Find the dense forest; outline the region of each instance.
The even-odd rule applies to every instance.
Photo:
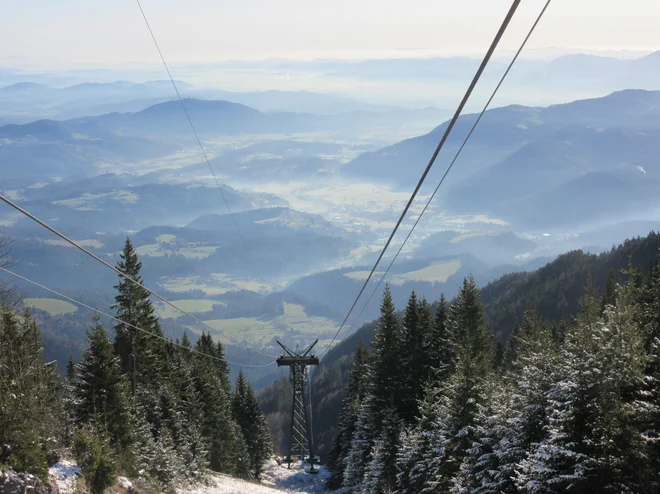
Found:
[[[660,248],[660,235],[654,232],[644,237],[630,239],[606,252],[598,255],[586,253],[580,250],[566,253],[537,270],[508,274],[480,289],[479,293],[484,306],[487,324],[494,335],[494,342],[501,350],[511,331],[524,320],[525,311],[531,309],[547,322],[560,326],[569,324],[580,310],[579,302],[589,281],[599,293],[604,293],[608,284],[614,281],[622,282],[628,278],[626,272],[631,265],[646,276]],[[372,322],[363,326],[329,351],[313,374],[312,390],[315,443],[318,452],[324,460],[332,446],[337,424],[336,417],[340,412],[346,393],[346,385],[353,355],[359,343],[370,347],[376,325]],[[276,443],[286,449],[286,439],[278,431],[288,423],[289,403],[278,390],[287,384],[283,381],[272,385],[260,392],[258,397],[273,432]],[[434,312],[437,308],[437,301],[431,305]],[[404,314],[399,310],[398,314],[400,321]]]
[[[396,313],[390,292],[386,288],[370,351],[360,344],[356,349],[333,448],[328,456],[332,487],[355,493],[520,493],[657,492],[660,485],[660,450],[658,444],[660,372],[660,262],[654,261],[647,274],[632,266],[621,274],[626,280],[618,283],[615,273],[608,277],[601,296],[588,279],[575,318],[557,323],[545,320],[531,307],[527,309],[504,345],[497,343],[487,323],[486,309],[473,279],[466,279],[457,297],[449,304],[443,298],[434,306],[412,294],[401,317]]]
[[[94,318],[87,333],[87,346],[80,361],[68,360],[66,376],[59,376],[56,362],[46,362],[38,324],[28,310],[19,315],[8,287],[4,287],[0,317],[0,467],[29,472],[45,479],[48,467],[62,454],[71,454],[82,468],[84,480],[92,492],[102,492],[114,483],[118,474],[143,479],[159,490],[184,482],[200,482],[209,469],[242,477],[258,477],[262,466],[270,457],[273,448],[265,419],[259,408],[253,389],[240,372],[232,392],[223,346],[205,333],[193,344],[185,333],[181,341],[174,341],[164,336],[147,291],[125,277],[120,277],[116,290],[114,309],[120,322],[114,328],[112,341],[98,318]],[[128,238],[117,267],[125,275],[140,283],[141,262]]]

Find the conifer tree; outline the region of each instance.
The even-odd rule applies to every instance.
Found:
[[[337,431],[332,448],[327,458],[327,466],[331,474],[328,484],[328,488],[337,489],[341,487],[345,471],[352,438],[355,432],[359,415],[359,409],[365,397],[368,374],[368,354],[366,348],[363,344],[359,344],[354,355],[352,367],[350,372],[347,393],[342,410],[339,416]]]
[[[128,325],[136,326],[159,336],[163,335],[152,305],[148,291],[124,277],[120,277],[118,284],[114,286],[118,292],[113,307],[117,312],[117,318],[128,324],[121,324],[116,325],[115,350],[120,359],[123,371],[131,376],[132,387],[144,384],[154,388],[158,388],[158,382],[164,378],[168,362],[165,344],[162,339],[144,333]],[[120,255],[120,260],[117,265],[117,269],[138,283],[144,284],[140,274],[142,263],[138,260],[138,256],[128,236],[124,248]]]
[[[401,391],[398,413],[401,418],[408,423],[413,423],[417,415],[418,401],[422,397],[423,385],[425,374],[425,347],[427,340],[426,332],[429,328],[424,325],[430,321],[422,321],[422,307],[413,290],[404,312],[403,321],[400,333],[400,343],[398,347],[400,354],[399,369],[406,369],[402,376]]]
[[[358,418],[349,453],[347,457],[344,475],[344,487],[355,489],[363,482],[367,465],[370,459],[373,446],[377,438],[381,435],[383,423],[383,412],[388,409],[398,409],[401,398],[402,374],[403,370],[400,365],[399,348],[399,324],[389,286],[386,284],[381,305],[381,314],[374,333],[368,386],[366,397],[358,413]]]
[[[128,446],[131,439],[129,415],[128,383],[122,374],[119,360],[114,353],[112,345],[98,316],[94,316],[92,326],[87,333],[88,347],[85,351],[72,380],[75,416],[77,423],[82,424],[90,423],[95,419],[101,420],[101,424],[96,424],[106,430],[112,445],[120,449]]]
[[[444,492],[449,490],[454,476],[458,473],[460,466],[475,438],[475,425],[474,421],[480,406],[484,405],[487,399],[486,386],[486,378],[491,370],[493,352],[491,335],[485,324],[485,314],[474,279],[470,277],[464,281],[463,285],[451,307],[449,320],[459,345],[455,359],[455,372],[438,391],[439,397],[436,411],[438,432],[433,445],[433,457],[428,459],[431,473],[426,489],[430,492]]]
[[[15,310],[10,307],[0,306],[0,463],[10,466],[18,471],[25,471],[35,474],[43,480],[47,480],[48,454],[57,447],[60,434],[59,407],[60,392],[58,378],[54,363],[48,364],[43,361],[43,349],[41,345],[41,335],[36,323],[27,309],[22,317],[17,316]]]
[[[259,479],[263,465],[272,454],[273,450],[272,442],[267,423],[260,409],[252,388],[241,371],[237,377],[232,404],[233,415],[241,429],[245,442],[250,460],[250,467],[252,475]]]
[[[438,301],[430,340],[431,366],[434,371],[433,375],[429,376],[440,382],[444,382],[453,371],[454,361],[457,342],[453,332],[451,324],[449,322],[449,315],[446,300],[443,293]]]
[[[244,441],[241,431],[236,429],[232,414],[232,401],[228,381],[228,372],[225,361],[206,358],[196,358],[193,362],[193,373],[196,389],[199,394],[200,408],[202,412],[202,426],[203,436],[209,441],[209,458],[211,470],[231,474],[245,472],[246,468],[240,463],[245,461],[244,446]],[[221,359],[224,357],[222,345],[214,345],[210,334],[203,334],[196,344],[196,351]]]
[[[436,440],[438,434],[437,423],[436,388],[429,380],[424,387],[424,397],[420,405],[419,419],[414,426],[403,430],[399,442],[400,446],[397,459],[397,492],[401,494],[417,494],[423,492],[431,478],[431,462],[434,457]]]
[[[401,421],[397,412],[392,408],[388,408],[383,411],[382,427],[379,435],[375,441],[373,447],[372,458],[366,468],[365,476],[360,489],[361,494],[377,494],[390,492],[394,492],[396,484],[396,472],[395,467],[401,429]]]
[[[603,319],[599,318],[600,303],[589,289],[582,301],[582,311],[577,319],[576,326],[568,336],[562,352],[562,365],[557,367],[553,379],[556,383],[549,393],[549,425],[546,439],[534,448],[528,459],[522,461],[517,480],[518,488],[524,492],[554,492],[566,490],[604,492],[640,491],[631,470],[635,458],[643,457],[643,444],[641,435],[635,431],[628,418],[634,413],[634,406],[622,399],[623,390],[639,379],[645,363],[643,339],[635,324],[635,310],[624,291],[617,298],[617,308],[606,308]]]
[[[606,283],[605,290],[601,302],[601,312],[605,310],[608,305],[611,306],[615,305],[616,301],[616,292],[617,280],[616,275],[614,270],[610,270]]]
[[[516,472],[510,470],[511,460],[518,460],[518,454],[523,452],[516,442],[515,413],[511,406],[512,389],[500,380],[499,375],[493,374],[486,379],[485,388],[485,402],[479,405],[477,413],[473,421],[473,442],[467,450],[457,473],[452,480],[451,490],[452,494],[502,494],[515,492],[515,485],[511,476]]]

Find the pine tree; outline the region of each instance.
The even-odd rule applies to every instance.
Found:
[[[634,412],[634,406],[622,399],[623,390],[639,379],[645,363],[643,338],[635,323],[635,310],[624,292],[617,299],[617,308],[606,308],[603,319],[599,318],[600,304],[591,289],[582,300],[582,311],[578,317],[575,329],[568,334],[565,346],[562,350],[562,365],[557,367],[553,378],[555,385],[549,393],[549,425],[546,439],[537,445],[527,459],[522,461],[517,480],[518,488],[524,492],[554,492],[566,490],[604,492],[639,492],[631,470],[635,458],[642,458],[643,444],[641,435],[635,430],[629,419]]]
[[[389,286],[386,285],[381,306],[381,315],[375,330],[372,345],[372,356],[370,365],[369,380],[366,397],[358,412],[358,418],[347,459],[343,485],[348,488],[354,489],[361,485],[367,465],[371,458],[372,448],[377,438],[381,435],[383,424],[383,412],[388,409],[398,409],[401,399],[402,371],[399,354],[399,324]]]
[[[477,413],[473,421],[473,442],[467,450],[458,472],[452,480],[451,493],[456,494],[501,494],[515,492],[515,485],[512,479],[513,472],[506,468],[512,455],[515,459],[520,449],[516,443],[515,414],[511,406],[511,388],[500,381],[499,377],[494,374],[487,378],[485,388],[486,401],[479,405]]]
[[[194,358],[193,363],[193,373],[196,389],[199,394],[200,408],[202,415],[202,434],[209,442],[209,458],[211,470],[229,474],[246,472],[245,465],[241,464],[245,457],[244,450],[245,446],[242,434],[236,427],[232,416],[231,391],[229,387],[228,369],[224,360],[217,360],[205,358]],[[222,359],[224,356],[222,345],[214,345],[210,334],[203,334],[196,344],[196,351]]]
[[[446,301],[444,295],[443,294],[437,304],[432,333],[430,337],[431,352],[431,366],[434,371],[432,375],[428,375],[440,382],[444,382],[453,371],[457,342],[453,332],[452,327],[449,321],[449,314]]]
[[[465,279],[456,298],[451,305],[448,319],[454,337],[464,357],[478,360],[474,363],[478,368],[485,369],[491,366],[493,359],[493,347],[492,334],[486,325],[485,312],[474,278],[471,276]]]
[[[433,458],[428,459],[431,473],[426,489],[430,492],[445,492],[449,490],[453,479],[475,438],[475,425],[474,420],[481,406],[485,404],[487,398],[486,379],[492,368],[492,337],[485,323],[485,314],[474,279],[470,276],[464,283],[451,307],[449,320],[453,333],[457,335],[458,349],[455,359],[455,372],[438,391],[439,396],[436,412],[438,433],[433,444]]]
[[[368,373],[368,354],[366,348],[363,344],[359,344],[354,355],[352,367],[350,372],[347,393],[342,410],[339,416],[336,436],[327,460],[327,466],[331,474],[328,484],[328,489],[337,489],[341,487],[347,462],[351,441],[356,429],[360,405],[365,398]]]
[[[431,462],[435,454],[434,444],[437,444],[438,429],[437,424],[436,388],[428,381],[424,389],[424,397],[420,405],[419,419],[414,426],[403,430],[399,442],[400,446],[397,458],[397,492],[401,494],[417,494],[423,491],[431,478]]]
[[[118,292],[113,307],[117,312],[117,317],[127,324],[119,324],[115,326],[116,335],[114,345],[121,362],[123,371],[129,374],[134,388],[139,385],[146,385],[157,389],[160,383],[165,377],[168,362],[165,344],[161,338],[163,334],[157,319],[147,290],[124,277],[120,277],[119,282],[115,287]],[[140,272],[142,265],[128,237],[116,268],[138,283],[143,284]],[[156,335],[155,337],[137,330],[129,325],[137,327]]]
[[[115,356],[112,345],[102,325],[98,316],[94,316],[93,325],[87,333],[88,347],[84,352],[82,360],[78,365],[72,381],[74,401],[74,413],[77,424],[91,423],[96,417],[100,420],[113,446],[122,449],[129,446],[131,439],[131,430],[129,424],[129,416],[128,383],[122,374],[119,359]]]
[[[181,459],[182,470],[179,475],[182,478],[196,478],[203,474],[208,467],[208,442],[203,436],[203,423],[204,419],[200,394],[196,386],[193,365],[193,354],[190,350],[190,343],[185,334],[180,347],[173,346],[173,353],[170,383],[175,392],[171,398],[171,404],[163,409],[167,410],[165,417],[173,441],[176,446],[177,454]]]
[[[260,409],[252,388],[241,371],[237,377],[235,390],[232,402],[233,415],[241,429],[245,442],[250,460],[251,473],[258,479],[263,465],[272,454],[273,450],[272,442],[267,423]]]
[[[360,489],[361,494],[378,494],[382,493],[393,492],[396,484],[396,474],[395,467],[401,429],[401,422],[395,409],[388,408],[382,412],[383,417],[382,428],[379,435],[374,444],[373,448],[372,459],[369,463],[365,472],[365,476]]]
[[[426,345],[428,338],[427,331],[431,330],[428,326],[429,322],[425,309],[417,299],[415,292],[413,291],[404,312],[402,327],[400,333],[400,343],[398,347],[400,354],[399,369],[405,369],[402,379],[401,392],[399,399],[399,416],[409,424],[413,423],[417,415],[418,407],[418,401],[422,398],[424,378],[427,373],[426,365]]]
[[[43,349],[41,345],[41,335],[36,323],[27,309],[22,317],[17,316],[13,308],[0,306],[0,462],[13,468],[18,471],[27,471],[38,476],[43,480],[47,480],[48,456],[58,445],[61,433],[59,416],[61,391],[59,385],[59,380],[54,363],[44,363],[43,358]]]
[[[616,275],[614,270],[610,270],[606,283],[605,290],[601,302],[601,312],[603,312],[607,306],[611,306],[615,305],[616,301],[616,292],[617,280]]]

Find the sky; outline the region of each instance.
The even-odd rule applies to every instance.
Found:
[[[234,59],[292,58],[297,59],[332,58],[384,58],[402,56],[445,56],[484,53],[510,5],[509,0],[262,0],[140,0],[166,58],[172,63],[216,61]],[[65,68],[85,64],[106,67],[134,63],[159,63],[158,57],[135,0],[3,0],[0,21],[0,62],[4,65],[39,65]],[[656,0],[630,0],[624,3],[611,0],[553,0],[526,51],[526,57],[545,56],[567,52],[602,52],[609,55],[631,56],[659,49],[660,2]],[[545,2],[541,0],[523,0],[509,30],[501,43],[500,55],[516,48]]]

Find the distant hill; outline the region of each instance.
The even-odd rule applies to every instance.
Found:
[[[176,95],[170,81],[149,81],[141,83],[122,81],[98,83],[82,83],[64,87],[51,87],[45,84],[27,81],[16,83],[0,88],[0,110],[16,123],[45,118],[60,120],[118,112],[138,112],[152,105],[174,99]],[[196,88],[183,81],[175,81],[180,93],[185,97],[193,97],[205,100],[222,100],[245,105],[266,112],[278,112],[287,111],[322,114],[333,114],[360,111],[384,112],[398,109],[394,106],[369,104],[347,96],[309,91],[282,91],[276,90],[241,92]]]
[[[316,234],[337,235],[346,235],[345,231],[337,227],[319,215],[301,212],[285,207],[272,207],[270,208],[262,208],[244,212],[234,215],[242,230],[249,231],[254,228],[258,228],[262,234],[279,235],[289,235],[291,230],[302,230]],[[234,230],[234,223],[228,214],[222,215],[204,215],[187,224],[187,228],[224,232]]]
[[[486,261],[489,265],[508,264],[515,262],[517,256],[524,258],[535,250],[537,245],[534,241],[522,238],[510,231],[498,232],[472,232],[465,234],[454,231],[445,231],[429,236],[422,241],[418,248],[413,251],[414,256],[420,258],[428,258],[438,254],[449,255],[469,254]]]
[[[448,177],[445,190],[438,199],[440,205],[452,211],[482,213],[498,216],[524,228],[542,228],[559,224],[568,227],[608,216],[646,210],[655,203],[654,197],[660,189],[660,163],[655,159],[660,153],[660,91],[640,91],[630,90],[612,94],[606,97],[541,108],[513,106],[488,111],[462,156]],[[342,169],[347,176],[385,181],[403,189],[410,188],[426,164],[446,127],[446,122],[428,134],[359,156]],[[461,116],[436,166],[435,175],[439,176],[476,116]],[[436,178],[432,173],[428,180],[433,183]]]
[[[101,186],[92,190],[82,190],[71,187],[62,187],[62,194],[46,194],[47,199],[42,198],[21,202],[24,207],[38,217],[54,219],[54,225],[86,228],[94,232],[117,232],[141,229],[154,224],[161,224],[165,217],[171,225],[184,225],[204,212],[213,211],[219,213],[226,213],[226,207],[219,190],[214,186],[184,184],[178,185],[152,183],[134,186],[126,183],[122,185],[107,180],[109,187]],[[231,208],[236,212],[261,206],[268,200],[268,196],[238,191],[223,184],[223,193]],[[19,219],[17,225],[31,223],[26,219]],[[283,203],[279,200],[275,200],[275,206]],[[82,183],[90,183],[89,179]]]
[[[482,284],[494,279],[505,273],[528,268],[530,264],[501,264],[494,267],[478,258],[466,253],[446,255],[443,248],[427,257],[417,256],[411,260],[400,260],[395,263],[388,278],[395,303],[403,305],[413,290],[431,300],[437,299],[443,293],[450,297],[457,293],[464,277],[471,274]],[[289,285],[287,290],[341,312],[347,311],[363,284],[372,266],[364,265],[321,272],[300,278]],[[352,324],[381,277],[384,269],[388,263],[386,259],[383,266],[377,270],[365,292],[365,298],[358,304],[358,308],[349,322]],[[370,320],[378,314],[379,306],[378,300],[382,291],[382,285],[362,316],[360,321]],[[535,266],[536,261],[532,261],[531,266]]]

